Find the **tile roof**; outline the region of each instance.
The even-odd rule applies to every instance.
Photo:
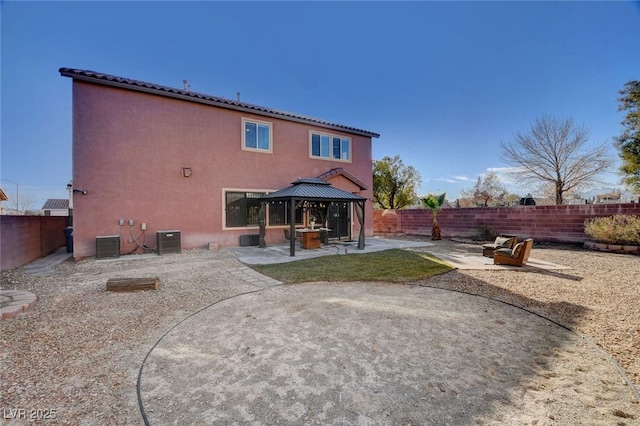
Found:
[[[293,198],[298,199],[314,200],[319,201],[361,201],[367,199],[361,196],[333,187],[330,183],[318,178],[301,178],[291,183],[293,185],[266,195],[260,198],[266,201],[284,200]]]
[[[49,210],[68,209],[69,207],[69,200],[67,199],[47,199],[42,208],[44,210]]]
[[[260,115],[279,118],[291,121],[300,122],[317,126],[369,137],[380,137],[377,133],[356,128],[311,117],[247,103],[185,90],[178,89],[147,82],[91,71],[63,67],[59,69],[61,75],[77,80],[88,81],[94,83],[118,87],[126,89],[139,91],[212,105],[224,108],[249,112]]]

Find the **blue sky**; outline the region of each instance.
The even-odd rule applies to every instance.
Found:
[[[640,6],[638,2],[357,2],[342,3],[250,2],[1,2],[1,178],[19,183],[20,192],[36,195],[40,207],[45,198],[64,198],[71,175],[71,79],[59,76],[59,67],[86,69],[181,88],[185,78],[193,91],[232,98],[240,91],[243,101],[337,122],[382,134],[373,141],[373,159],[396,155],[420,171],[423,181],[419,194],[446,191],[450,200],[457,197],[461,189],[470,188],[478,177],[493,170],[508,184],[500,157],[499,142],[510,140],[517,131],[526,131],[539,116],[571,117],[591,130],[591,143],[611,142],[620,133],[622,114],[617,111],[617,93],[628,80],[640,79]],[[2,185],[10,195],[16,190],[14,185],[3,180]],[[616,173],[607,177],[618,188]],[[528,190],[511,186],[512,191],[524,193]]]

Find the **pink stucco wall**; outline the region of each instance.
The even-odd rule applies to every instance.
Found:
[[[4,271],[14,269],[51,253],[60,247],[65,245],[64,229],[67,225],[67,217],[43,216],[29,216],[19,215],[15,216],[4,215],[0,217],[0,270]]]
[[[74,194],[74,257],[79,258],[95,255],[95,236],[121,234],[123,253],[131,248],[128,224],[120,228],[118,219],[135,220],[134,235],[140,236],[140,223],[147,223],[146,240],[148,245],[155,246],[155,231],[160,230],[181,230],[183,248],[206,247],[211,241],[224,246],[237,246],[239,235],[257,233],[257,228],[224,229],[224,190],[273,191],[287,186],[299,177],[315,177],[334,167],[340,167],[366,184],[368,189],[357,193],[371,200],[371,138],[270,117],[266,117],[182,100],[73,80],[73,182],[75,188],[88,190],[88,195]],[[312,159],[309,155],[309,135],[310,129],[351,138],[351,162]],[[241,141],[243,117],[272,123],[272,153],[259,153],[242,150]],[[267,229],[267,243],[281,242],[282,227]],[[369,201],[366,214],[366,234],[373,235],[373,209]],[[336,176],[331,182],[339,188],[355,192],[350,181]],[[182,177],[182,168],[191,168],[191,177]],[[355,224],[353,234],[358,232]]]

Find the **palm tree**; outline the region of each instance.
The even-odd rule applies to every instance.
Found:
[[[432,212],[433,225],[432,230],[432,240],[441,240],[441,231],[439,225],[437,221],[437,214],[441,207],[445,201],[445,197],[446,193],[442,193],[441,195],[437,195],[429,194],[428,196],[421,199],[425,207],[430,209]]]

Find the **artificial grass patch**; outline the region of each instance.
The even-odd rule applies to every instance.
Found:
[[[258,272],[287,283],[296,283],[318,281],[373,281],[408,282],[423,279],[449,271],[453,268],[441,260],[428,254],[398,249],[391,249],[373,253],[326,256],[280,264],[260,265],[249,265]]]

